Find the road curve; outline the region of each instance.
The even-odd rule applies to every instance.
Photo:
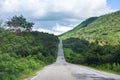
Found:
[[[83,66],[71,64],[66,62],[64,58],[63,50],[62,45],[62,41],[60,41],[60,43],[58,47],[58,56],[56,62],[50,65],[43,68],[43,70],[41,70],[33,77],[25,80],[120,80],[120,75],[117,75],[113,74],[100,71],[96,70]]]

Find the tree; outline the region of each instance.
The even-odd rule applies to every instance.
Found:
[[[1,18],[0,20],[0,28],[1,26],[3,21],[2,20]]]
[[[29,22],[27,22],[25,27],[26,29],[26,31],[30,32],[31,31],[34,24],[35,23]]]
[[[25,19],[27,18],[25,18],[21,15],[22,16],[13,16],[10,20],[6,21],[6,25],[9,27],[10,31],[16,33],[16,34],[21,32],[24,31],[31,31],[34,24],[35,23],[29,22]]]

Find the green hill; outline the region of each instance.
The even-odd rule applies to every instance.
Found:
[[[64,53],[66,61],[71,62],[69,63],[80,64],[90,66],[98,69],[110,72],[114,72],[115,73],[120,74],[120,11],[118,11],[113,13],[104,15],[99,17],[95,17],[89,18],[81,23],[81,24],[74,28],[74,29],[59,36],[59,38],[63,39],[63,41]]]
[[[81,23],[81,24],[76,27],[72,30],[61,35],[60,38],[64,40],[65,39],[72,37],[77,38],[88,40],[89,42],[93,42],[97,41],[100,45],[112,44],[113,45],[120,44],[120,11],[116,11],[118,12],[114,12],[109,14],[103,15],[99,17],[95,17],[89,18]]]

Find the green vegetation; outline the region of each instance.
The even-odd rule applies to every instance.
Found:
[[[104,15],[97,18],[98,17],[90,18],[83,22],[75,28],[72,30],[66,33],[61,35],[60,38],[63,39],[63,43],[65,56],[66,60],[71,63],[80,64],[89,66],[102,70],[110,72],[114,72],[115,73],[120,74],[120,11],[118,11],[113,13]]]
[[[99,44],[100,45],[115,45],[120,44],[120,11],[119,11],[109,14],[104,15],[97,18],[97,17],[90,18],[84,21],[79,25],[72,30],[61,35],[59,37],[64,40],[71,37],[76,38],[84,39],[90,42],[95,42],[96,40]]]
[[[23,31],[20,33],[16,35],[16,34],[8,30],[4,29],[0,27],[0,80],[18,80],[22,79],[31,75],[36,71],[44,67],[44,66],[54,62],[56,59],[57,53],[57,49],[59,40],[58,40],[57,36],[55,36],[51,34],[44,33],[35,31],[33,32]]]
[[[25,18],[21,15],[22,16],[13,16],[10,20],[6,21],[6,24],[10,29],[12,32],[14,29],[14,33],[16,33],[17,34],[19,30],[21,32],[23,30],[21,30],[23,27],[24,31],[31,31],[34,24],[35,23],[29,22],[25,19],[27,18]]]
[[[105,70],[113,72],[120,74],[120,44],[119,46],[117,45],[118,46],[107,45],[101,46],[96,43],[89,43],[88,41],[79,39],[80,38],[70,38],[63,41],[63,42],[65,57],[65,58],[68,62],[77,64],[81,64],[94,67],[102,70]]]

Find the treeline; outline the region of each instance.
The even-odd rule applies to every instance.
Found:
[[[88,41],[77,38],[70,38],[63,41],[63,42],[65,57],[68,62],[77,64],[81,64],[90,66],[100,69],[109,71],[114,72],[120,74],[120,45],[106,45],[102,46],[98,45],[98,41],[97,41],[94,43],[89,43]]]
[[[29,75],[33,74],[33,72],[41,68],[46,65],[51,63],[55,61],[57,54],[57,49],[59,40],[58,40],[57,36],[55,36],[51,34],[39,32],[35,31],[36,32],[22,32],[18,35],[15,34],[9,31],[2,28],[0,28],[0,80],[18,80],[22,78],[27,77]]]

